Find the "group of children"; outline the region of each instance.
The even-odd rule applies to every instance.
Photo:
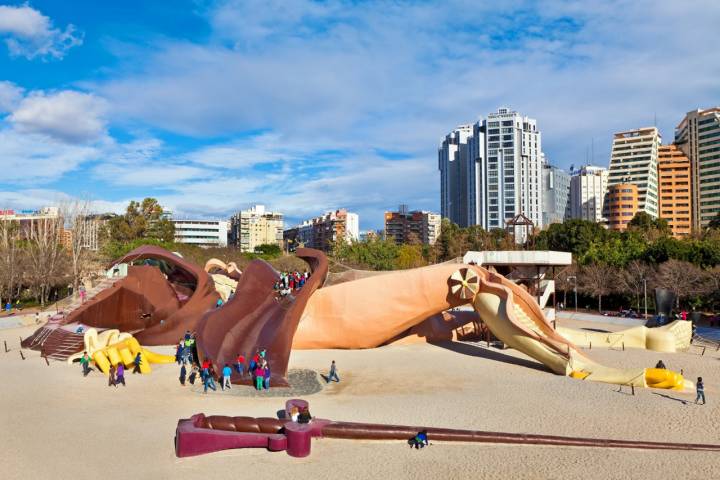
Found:
[[[125,378],[125,365],[121,362],[116,365],[118,366],[112,365],[109,366],[108,386],[116,388],[119,383],[126,387]],[[90,366],[91,359],[85,350],[80,360],[80,364],[83,372],[83,376],[86,377],[92,370]],[[140,367],[142,363],[142,353],[138,352],[133,360],[133,374],[140,373]]]
[[[296,272],[282,272],[278,281],[275,281],[274,290],[278,292],[281,297],[291,294],[293,291],[301,289],[305,284],[310,276],[310,272],[306,271],[302,273]]]
[[[188,330],[186,330],[184,337],[181,339],[176,347],[176,353],[175,358],[178,365],[193,364],[196,356],[196,336],[195,332],[192,333]]]
[[[179,379],[182,386],[186,385],[186,378],[192,386],[196,379],[198,375],[203,383],[204,394],[209,389],[216,391],[215,380],[219,383],[222,390],[231,389],[231,378],[233,370],[229,363],[225,364],[221,371],[221,376],[216,372],[215,367],[211,359],[206,358],[200,367],[195,363],[190,361],[191,367],[191,371],[188,378],[187,373],[186,362],[182,361],[177,362],[181,365],[180,375]],[[246,359],[242,354],[237,354],[234,365],[234,369],[241,378],[244,378],[246,371],[251,377],[253,386],[258,390],[269,389],[271,376],[270,369],[267,359],[267,354],[266,349],[259,349],[250,360],[246,370]]]

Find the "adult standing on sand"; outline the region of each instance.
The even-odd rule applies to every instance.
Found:
[[[332,360],[326,383],[328,383],[333,380],[334,380],[339,383],[340,381],[339,377],[337,374],[336,364],[334,360]]]

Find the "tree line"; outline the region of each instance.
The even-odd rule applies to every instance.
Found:
[[[89,218],[88,202],[76,201],[60,205],[56,214],[43,214],[22,221],[4,219],[0,221],[0,304],[17,303],[21,300],[35,302],[43,305],[61,295],[61,291],[66,291],[72,289],[76,291],[83,276],[93,262],[89,247],[93,224]],[[68,235],[72,231],[75,235]]]
[[[346,267],[374,270],[390,270],[410,268],[461,258],[468,250],[484,251],[528,249],[572,252],[573,265],[558,274],[557,289],[562,299],[577,289],[584,307],[591,298],[598,309],[619,307],[641,309],[644,305],[643,296],[647,292],[649,311],[654,309],[654,288],[666,288],[676,293],[677,307],[714,309],[720,302],[720,219],[700,234],[680,239],[672,237],[667,221],[653,218],[641,211],[631,221],[624,232],[609,230],[597,223],[583,220],[569,220],[562,223],[552,224],[542,231],[536,232],[523,244],[516,243],[512,235],[504,229],[485,230],[478,226],[462,228],[445,219],[441,223],[441,234],[434,245],[422,245],[418,242],[398,246],[393,239],[374,238],[366,241],[349,243],[341,240],[333,245],[332,259]]]
[[[229,247],[204,249],[193,245],[175,243],[175,228],[163,208],[155,198],[146,198],[139,202],[131,201],[121,215],[96,215],[91,212],[90,203],[86,201],[68,202],[59,206],[57,216],[38,216],[30,220],[0,220],[0,304],[43,305],[76,292],[84,280],[97,278],[103,275],[109,263],[142,245],[156,245],[179,254],[202,267],[210,258],[217,258],[226,262],[235,262],[241,270],[251,261],[258,258],[268,261],[277,269],[283,271],[302,271],[308,268],[304,262],[294,257],[284,256],[279,245],[262,245],[253,253],[240,253],[238,249]]]

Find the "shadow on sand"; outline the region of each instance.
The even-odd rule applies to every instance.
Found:
[[[532,369],[545,372],[551,371],[543,365],[539,363],[501,353],[497,351],[461,342],[443,341],[441,342],[430,342],[432,345],[465,355],[485,358]]]
[[[656,392],[651,392],[652,394],[660,396],[667,399],[680,402],[686,406],[689,402],[687,400],[674,397],[673,397],[669,395]]]

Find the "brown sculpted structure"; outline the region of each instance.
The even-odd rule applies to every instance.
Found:
[[[197,327],[198,354],[204,358],[210,358],[217,364],[233,363],[238,352],[251,357],[260,349],[266,349],[271,375],[271,386],[287,386],[286,377],[289,355],[298,324],[308,301],[323,283],[327,272],[327,259],[322,252],[311,249],[299,248],[295,254],[309,264],[312,274],[303,288],[281,299],[273,287],[280,275],[264,260],[255,260],[249,264],[239,280],[235,295],[223,306],[204,315]],[[242,379],[234,372],[232,379],[233,383],[249,382],[248,376]]]
[[[162,261],[167,271],[167,282],[175,292],[180,304],[180,308],[165,318],[157,318],[147,327],[135,335],[139,342],[144,345],[166,345],[175,344],[183,335],[186,330],[194,330],[200,317],[209,309],[213,307],[219,297],[215,291],[213,282],[208,273],[201,268],[164,249],[154,246],[143,246],[135,249],[112,264],[127,263],[143,260]],[[143,293],[147,296],[152,295],[152,288]],[[115,327],[124,330],[120,325]]]
[[[280,274],[262,260],[252,261],[237,283],[234,293],[223,306],[215,289],[217,284],[206,271],[161,248],[144,246],[116,261],[131,265],[127,276],[70,315],[65,321],[44,327],[23,342],[26,348],[36,348],[52,358],[65,359],[83,348],[79,325],[117,329],[134,334],[138,341],[148,345],[175,344],[188,330],[197,332],[197,349],[200,360],[209,359],[218,366],[233,363],[238,353],[250,358],[263,349],[269,362],[271,386],[285,386],[290,348],[369,348],[410,339],[436,340],[458,338],[470,323],[475,334],[489,332],[505,344],[532,357],[557,374],[585,380],[653,388],[691,389],[695,386],[680,374],[664,369],[616,369],[595,363],[571,341],[558,333],[548,322],[536,301],[527,291],[504,277],[478,266],[449,263],[364,277],[324,287],[328,271],[328,260],[321,251],[298,248],[297,255],[309,264],[312,274],[304,286],[282,295],[274,288]],[[459,305],[471,305],[475,313],[446,312]],[[659,343],[675,345],[677,336],[670,332]],[[237,384],[250,381],[233,373],[232,381]],[[139,266],[131,266],[136,261],[145,261]],[[485,327],[480,330],[479,317]]]
[[[134,334],[141,343],[147,345],[167,345],[176,343],[186,330],[194,330],[201,316],[215,305],[219,297],[210,276],[199,267],[164,249],[154,246],[142,246],[115,261],[112,266],[146,260],[147,265],[129,265],[127,277],[116,279],[110,287],[102,291],[66,316],[60,314],[21,343],[23,347],[39,350],[46,356],[54,359],[63,360],[82,349],[82,334],[72,333],[80,326],[102,329],[116,329]]]

